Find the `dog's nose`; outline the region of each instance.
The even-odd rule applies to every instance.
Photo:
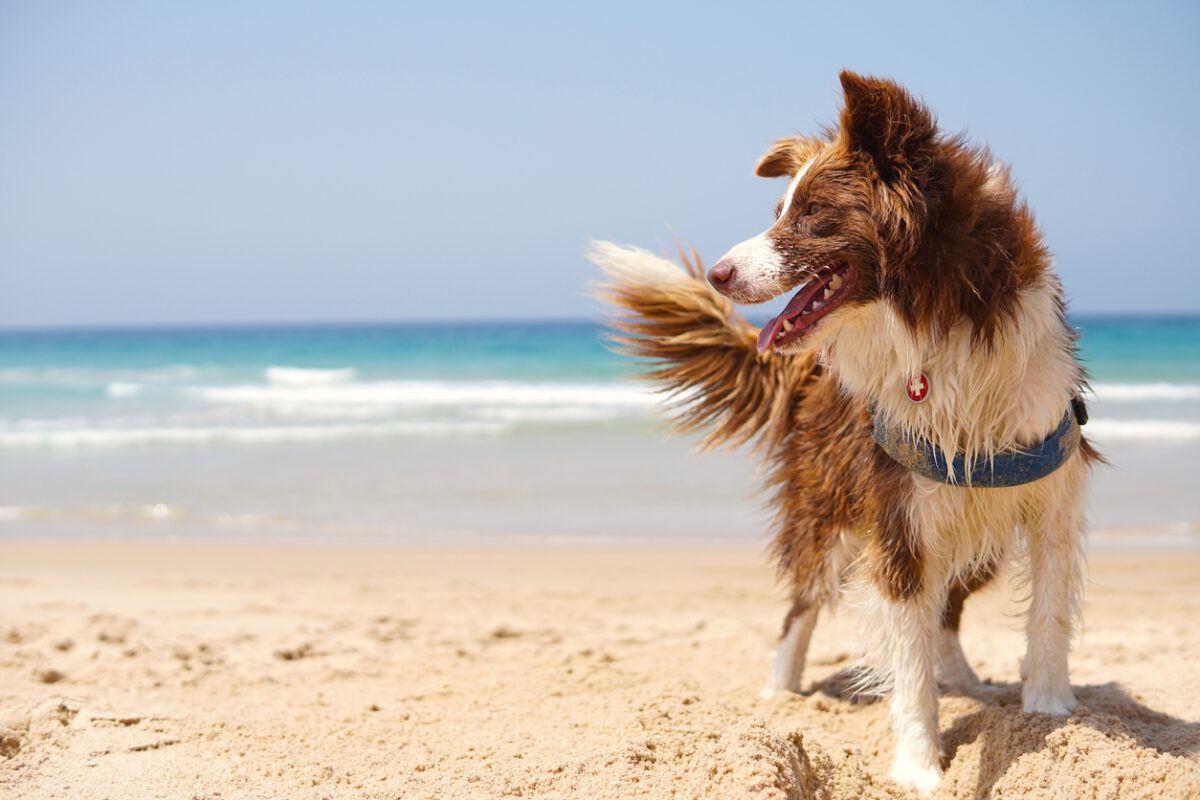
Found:
[[[732,280],[735,272],[735,267],[732,261],[728,259],[722,259],[713,266],[708,273],[707,277],[710,284],[719,290],[726,288]]]

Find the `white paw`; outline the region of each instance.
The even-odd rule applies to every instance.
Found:
[[[760,699],[765,700],[791,693],[799,693],[801,688],[783,684],[776,680],[772,679],[763,687],[759,694]]]
[[[1078,703],[1069,688],[1055,692],[1026,692],[1023,701],[1023,712],[1028,713],[1043,713],[1058,716],[1068,716]]]
[[[927,765],[922,765],[911,759],[897,757],[891,773],[892,779],[903,786],[910,788],[925,796],[931,795],[943,776],[943,771],[939,764]]]

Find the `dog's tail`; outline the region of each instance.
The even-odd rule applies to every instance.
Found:
[[[672,401],[674,428],[683,431],[709,430],[700,444],[702,448],[735,447],[752,442],[755,449],[773,453],[789,433],[792,406],[815,369],[815,359],[773,355],[769,358],[756,353],[756,330],[735,313],[732,303],[708,285],[700,259],[693,247],[689,255],[679,248],[681,265],[637,248],[596,241],[588,257],[604,271],[608,280],[595,286],[596,295],[621,309],[619,314],[608,321],[617,352],[649,359],[653,365],[641,376],[665,388]]]

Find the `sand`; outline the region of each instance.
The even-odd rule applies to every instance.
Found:
[[[814,641],[806,694],[758,699],[785,604],[771,568],[757,549],[629,550],[346,549],[8,541],[0,544],[0,796],[38,798],[694,798],[878,798],[910,796],[886,778],[891,751],[886,703],[846,700],[840,680],[852,653],[853,610],[822,619]],[[979,674],[993,682],[976,696],[943,696],[940,716],[948,767],[938,798],[1200,798],[1200,553],[1094,553],[1083,633],[1074,652],[1072,678],[1082,706],[1068,720],[1021,713],[1016,680],[1024,636],[1005,581],[968,601],[963,646]]]

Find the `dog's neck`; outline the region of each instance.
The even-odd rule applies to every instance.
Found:
[[[1060,423],[1070,401],[1084,381],[1075,355],[1072,334],[1061,317],[1060,286],[1050,274],[1042,285],[1021,291],[1012,319],[999,327],[990,347],[972,341],[973,328],[962,321],[937,341],[914,332],[885,300],[861,306],[821,344],[822,359],[849,394],[868,404],[891,424],[926,439],[947,454],[962,453],[970,460],[1039,442]],[[910,381],[923,374],[928,379],[925,394],[919,403],[910,396]]]

